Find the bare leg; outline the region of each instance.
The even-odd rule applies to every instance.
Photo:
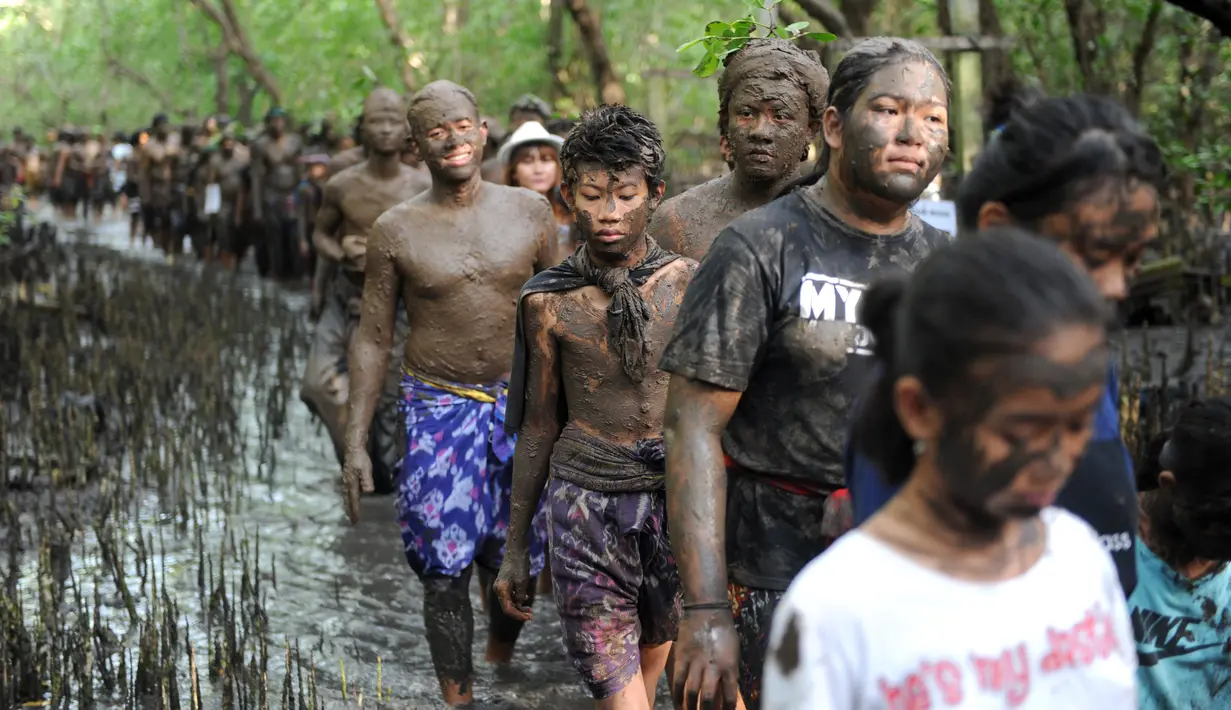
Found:
[[[471,568],[467,568],[458,578],[428,576],[423,578],[424,592],[424,617],[427,640],[444,701],[451,707],[473,702],[473,666],[471,656],[474,627],[473,612],[469,595]]]
[[[640,666],[641,676],[648,701],[648,707],[653,709],[655,702],[655,696],[659,680],[667,664],[671,649],[673,643],[669,642],[661,645],[640,648]]]

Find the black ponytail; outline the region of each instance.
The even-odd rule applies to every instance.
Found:
[[[915,465],[914,444],[904,429],[896,413],[894,387],[900,377],[918,377],[933,402],[942,403],[961,398],[969,385],[969,370],[979,360],[1026,352],[1061,326],[1080,325],[1103,329],[1108,319],[1107,305],[1090,279],[1071,259],[1043,239],[1014,228],[996,228],[940,248],[921,263],[908,281],[885,281],[874,284],[861,299],[860,321],[876,339],[874,354],[881,366],[855,425],[855,439],[861,453],[875,464],[890,484],[902,484]]]

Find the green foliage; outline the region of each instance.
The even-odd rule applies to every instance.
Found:
[[[779,4],[782,0],[748,0],[750,14],[734,22],[712,21],[706,25],[704,35],[680,46],[676,51],[683,52],[702,44],[704,55],[692,71],[696,76],[704,78],[713,75],[726,57],[744,47],[751,39],[759,37],[777,37],[788,40],[795,40],[804,37],[820,42],[827,42],[836,39],[835,35],[825,32],[804,33],[810,22],[798,22],[782,27],[761,23],[756,18],[757,11],[765,12]]]

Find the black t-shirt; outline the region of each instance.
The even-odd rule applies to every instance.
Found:
[[[844,486],[843,456],[850,415],[870,371],[870,334],[856,323],[858,301],[869,283],[887,275],[909,271],[934,248],[949,241],[949,236],[912,215],[905,231],[895,235],[871,235],[850,227],[819,206],[812,190],[801,190],[741,216],[719,235],[690,284],[677,319],[674,334],[659,363],[661,370],[744,393],[723,435],[723,451],[743,470],[798,482],[811,489],[830,492]],[[733,581],[757,588],[784,589],[794,575],[825,547],[820,527],[824,497],[793,494],[746,475],[731,475],[728,499],[728,563]]]

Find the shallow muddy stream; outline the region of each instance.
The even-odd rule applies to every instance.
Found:
[[[208,274],[188,257],[172,267],[149,247],[129,247],[125,224],[106,223],[83,244],[61,230],[66,262],[48,265],[50,286],[27,290],[0,322],[21,335],[20,353],[6,355],[22,375],[21,400],[6,405],[3,431],[5,479],[0,571],[8,569],[0,650],[0,706],[42,701],[52,706],[225,708],[436,707],[437,687],[423,633],[421,588],[404,560],[391,497],[367,499],[359,526],[347,525],[336,483],[340,476],[326,435],[297,397],[309,336],[306,289],[271,285],[250,274]],[[511,667],[495,668],[481,661],[486,626],[475,584],[477,698],[479,708],[584,708],[591,703],[565,658],[551,600],[540,597]]]
[[[307,288],[272,285],[251,274],[208,272],[186,256],[173,266],[150,248],[128,245],[125,224],[109,223],[77,235],[61,230],[61,248],[32,264],[27,288],[0,282],[0,477],[0,575],[5,581],[0,617],[0,710],[25,704],[58,707],[237,709],[350,707],[437,708],[437,687],[423,633],[421,587],[404,561],[391,498],[367,498],[358,527],[347,525],[337,487],[339,473],[327,436],[297,397],[310,335]],[[495,668],[481,662],[486,623],[475,588],[477,707],[584,708],[592,705],[564,656],[551,599],[540,597],[511,667]],[[1128,334],[1126,392],[1147,391],[1162,370],[1187,372],[1185,386],[1209,379],[1226,386],[1226,325],[1197,332],[1193,352],[1185,358],[1183,328]],[[1150,352],[1153,374],[1141,366]]]

